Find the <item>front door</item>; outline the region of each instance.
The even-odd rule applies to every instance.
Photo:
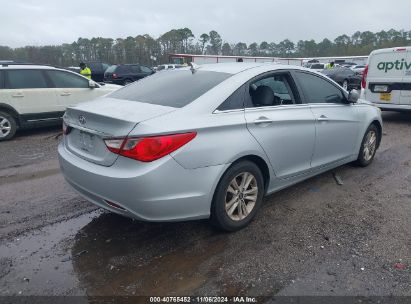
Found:
[[[341,88],[340,88],[324,78],[310,73],[302,72],[295,72],[294,74],[304,94],[304,103],[309,104],[316,121],[316,129],[315,150],[311,162],[313,168],[325,165],[348,157],[358,153],[358,151],[354,151],[358,137],[359,127],[360,123],[359,118],[359,114],[357,106],[347,103],[346,98]]]

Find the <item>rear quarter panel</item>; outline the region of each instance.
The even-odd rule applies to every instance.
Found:
[[[229,164],[246,155],[254,155],[262,158],[269,164],[265,153],[261,147],[247,129],[243,110],[242,111],[204,114],[193,115],[195,116],[183,115],[178,120],[179,113],[174,112],[167,115],[167,117],[158,117],[137,125],[132,132],[132,134],[139,134],[139,136],[149,136],[155,134],[170,134],[190,132],[194,131],[197,132],[197,136],[187,144],[171,154],[174,159],[186,169],[193,169],[224,164]]]

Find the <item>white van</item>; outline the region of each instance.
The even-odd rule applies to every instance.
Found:
[[[411,47],[397,47],[395,48],[381,49],[373,51],[370,55],[368,59],[367,65],[363,73],[362,86],[362,98],[368,100],[384,110],[411,110]]]

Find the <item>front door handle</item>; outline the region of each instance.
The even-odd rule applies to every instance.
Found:
[[[273,123],[273,120],[270,119],[264,116],[262,116],[260,117],[254,121],[254,124],[259,125],[267,125]]]
[[[17,94],[13,94],[12,97],[19,98],[24,97],[24,94],[22,93],[15,93]]]
[[[69,92],[64,92],[59,95],[63,96],[69,96],[72,94]]]
[[[318,120],[316,121],[329,121],[329,118],[327,116],[323,115],[322,115],[316,119]]]

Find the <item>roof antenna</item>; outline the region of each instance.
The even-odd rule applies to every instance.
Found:
[[[194,63],[195,62],[190,62],[189,65],[190,66],[190,70],[192,73],[193,74],[196,72],[199,67],[200,66]]]

